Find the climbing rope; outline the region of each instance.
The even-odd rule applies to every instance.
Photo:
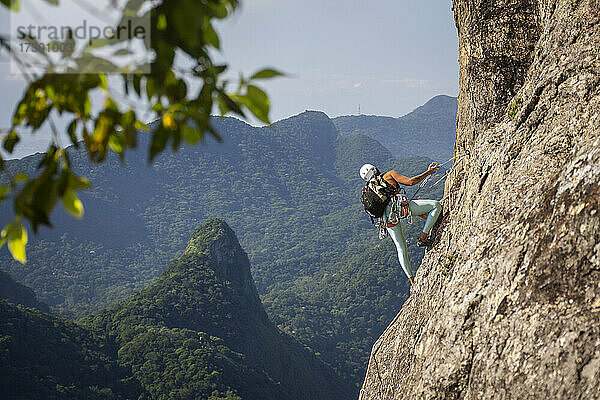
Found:
[[[438,168],[446,165],[455,160],[456,161],[452,167],[448,169],[444,175],[434,183],[424,192],[420,196],[416,197],[419,192],[426,184],[432,175],[428,175],[421,183],[409,201],[407,197],[403,188],[400,188],[401,192],[392,195],[390,199],[390,213],[387,220],[383,217],[379,218],[376,224],[379,239],[382,240],[386,238],[388,233],[386,228],[399,224],[401,219],[406,219],[408,224],[412,224],[413,221],[412,214],[409,207],[409,202],[416,199],[419,199],[446,178],[454,168],[457,165],[467,156],[466,152],[462,154],[454,156],[438,166]]]
[[[425,186],[430,179],[431,177],[431,175],[428,175],[421,183],[415,192],[414,191],[412,198],[411,196],[411,200],[414,200],[416,195],[417,195],[420,190]]]
[[[411,200],[419,199],[427,193],[447,177],[450,173],[463,159],[467,157],[467,153],[462,153],[464,154],[454,156],[442,164],[438,166],[438,168],[446,165],[456,159],[457,159],[453,166],[447,170],[445,174],[439,179],[430,186],[427,190],[417,197],[416,196],[419,191],[424,185],[422,183],[412,196]],[[426,182],[430,175],[422,182]]]

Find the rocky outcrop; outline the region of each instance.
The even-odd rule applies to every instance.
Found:
[[[194,254],[208,256],[216,274],[220,280],[231,282],[240,296],[247,303],[247,307],[263,321],[267,321],[268,317],[264,311],[250,271],[250,265],[246,254],[233,231],[224,221],[217,219],[211,219],[206,221],[193,232],[184,253],[189,255]]]
[[[486,1],[454,0],[454,12],[459,35],[460,85],[456,153],[469,153],[447,180],[444,206],[449,215],[440,243],[424,257],[408,302],[374,346],[362,392],[361,399],[437,398],[460,399],[600,399],[600,146],[600,3],[595,0]]]

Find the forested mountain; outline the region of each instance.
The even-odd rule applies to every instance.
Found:
[[[143,398],[232,400],[239,399],[350,399],[353,391],[352,385],[340,380],[331,367],[327,366],[299,343],[281,332],[272,324],[262,306],[251,275],[249,261],[233,232],[223,220],[213,219],[205,222],[193,233],[185,252],[168,267],[156,281],[131,298],[87,319],[83,325],[11,304],[4,300],[0,300],[0,398],[9,399],[84,398],[88,399]]]
[[[36,308],[47,313],[49,309],[45,303],[39,301],[33,290],[17,282],[7,273],[1,270],[0,271],[0,299],[4,299],[14,304],[19,304],[27,307]]]
[[[351,386],[339,380],[333,371],[297,342],[277,329],[269,320],[262,306],[251,276],[249,261],[233,232],[222,220],[212,219],[205,222],[193,233],[185,252],[166,269],[156,281],[133,297],[87,320],[87,324],[106,333],[118,343],[121,364],[131,367],[135,375],[153,397],[178,398],[207,398],[215,388],[222,392],[232,390],[245,399],[346,399],[352,396]],[[218,347],[224,348],[232,359],[219,355]],[[214,353],[203,350],[206,346],[216,348]]]
[[[341,116],[333,119],[334,124],[342,135],[362,134],[370,137],[378,141],[386,147],[397,157],[423,156],[438,160],[445,160],[452,156],[456,134],[457,98],[444,95],[440,95],[433,98],[407,115],[397,118],[367,115]]]
[[[362,378],[371,344],[392,318],[406,297],[408,282],[399,267],[392,241],[380,242],[359,201],[362,184],[357,171],[364,162],[376,163],[382,170],[393,168],[409,176],[424,171],[431,160],[424,158],[395,159],[384,146],[362,135],[341,136],[330,119],[321,112],[306,112],[266,127],[256,128],[232,118],[216,119],[214,123],[224,142],[218,144],[208,138],[202,146],[181,149],[176,155],[163,155],[149,168],[145,155],[147,141],[142,134],[139,150],[128,154],[127,164],[121,166],[116,156],[101,167],[90,167],[84,154],[72,149],[72,167],[91,179],[94,189],[81,194],[87,212],[82,220],[74,220],[59,209],[53,216],[54,230],[43,229],[28,245],[28,265],[22,266],[11,260],[5,248],[0,253],[0,262],[17,280],[31,287],[56,311],[66,316],[79,318],[101,309],[116,300],[123,299],[146,286],[161,273],[171,260],[181,255],[192,228],[208,218],[220,217],[230,225],[248,253],[258,291],[272,320],[283,330],[307,345],[335,368],[340,375],[358,384]],[[407,227],[406,233],[412,263],[417,267],[424,252],[415,245],[422,221]],[[39,161],[40,155],[6,163],[9,169],[31,171]],[[0,207],[1,219],[7,219],[9,203]],[[439,196],[441,190],[431,192],[432,197]]]
[[[130,378],[130,372],[117,364],[117,348],[75,323],[43,313],[37,310],[17,306],[5,300],[0,300],[0,398],[7,400],[18,399],[136,399],[143,392],[140,386]]]

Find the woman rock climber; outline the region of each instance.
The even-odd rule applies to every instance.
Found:
[[[433,200],[409,200],[408,207],[411,215],[417,215],[426,219],[424,227],[418,241],[418,246],[425,247],[430,247],[433,243],[433,235],[429,236],[433,228],[442,213],[442,207],[439,201]],[[404,271],[413,285],[414,283],[414,274],[412,270],[408,256],[406,241],[399,221],[395,223],[391,223],[392,203],[390,200],[386,206],[382,218],[388,232],[397,248],[399,261]],[[399,188],[399,184],[410,186],[418,184],[428,176],[437,172],[438,168],[437,163],[432,163],[426,172],[411,178],[402,175],[395,171],[389,171],[383,174],[381,177],[397,191]],[[374,166],[370,164],[364,164],[360,170],[360,175],[362,179],[368,182],[374,177],[380,174],[379,170]]]

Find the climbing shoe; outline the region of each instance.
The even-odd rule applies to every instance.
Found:
[[[417,243],[418,246],[421,247],[431,248],[433,246],[434,242],[435,241],[430,238],[428,238],[424,240],[421,240],[420,237]]]

